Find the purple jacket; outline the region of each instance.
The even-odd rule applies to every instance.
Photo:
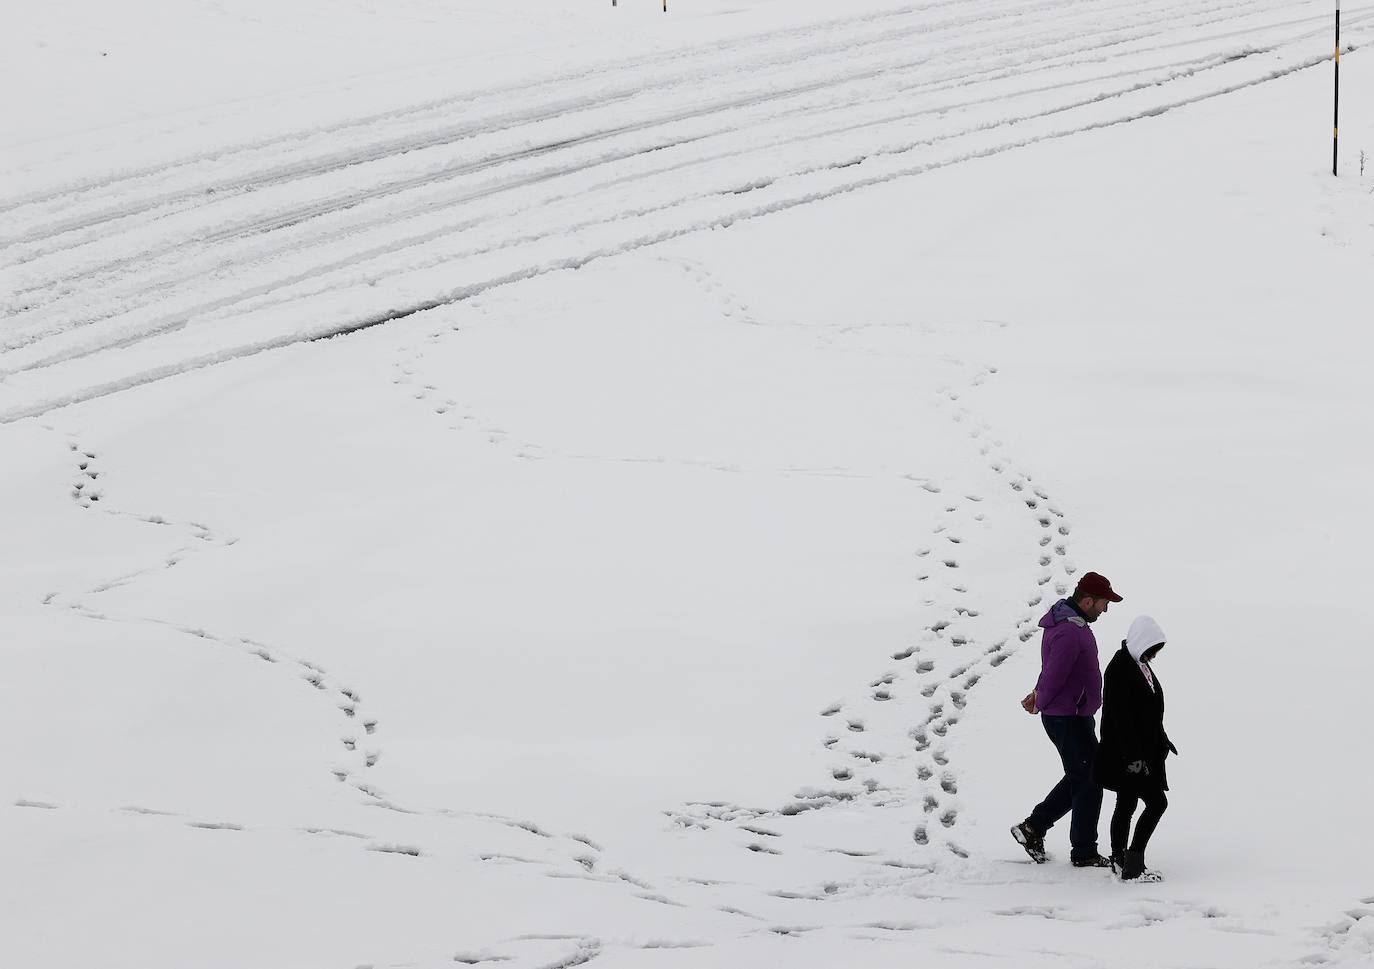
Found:
[[[1088,624],[1067,600],[1059,600],[1038,623],[1044,631],[1041,648],[1042,669],[1036,687],[1036,704],[1039,712],[1053,716],[1094,716],[1101,706],[1102,682],[1096,639]]]

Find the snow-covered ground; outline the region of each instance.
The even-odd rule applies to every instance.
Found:
[[[619,4],[453,2],[97,5],[69,0],[18,10],[0,40],[6,100],[0,144],[0,615],[3,619],[0,965],[106,969],[503,965],[513,969],[785,966],[1355,966],[1374,956],[1370,677],[1369,349],[1374,273],[1374,156],[1374,4],[1346,3],[1341,179],[1329,176],[1331,11],[1322,3],[1213,0],[968,0],[895,5],[624,0]],[[1137,612],[1154,614],[1171,636],[1158,670],[1169,690],[1172,804],[1149,851],[1166,882],[1134,887],[1069,867],[1063,830],[1051,832],[1055,864],[1034,868],[1006,834],[1054,781],[1057,761],[1039,726],[1016,706],[1038,671],[1036,619],[1087,568],[1105,572],[1126,596],[1096,627],[1105,657]]]

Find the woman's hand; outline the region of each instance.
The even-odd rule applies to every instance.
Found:
[[[1022,699],[1021,704],[1022,708],[1029,714],[1034,714],[1037,712],[1036,703],[1036,692],[1033,690]]]

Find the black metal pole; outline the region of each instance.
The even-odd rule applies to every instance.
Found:
[[[1332,159],[1332,175],[1337,176],[1339,115],[1339,66],[1340,44],[1340,0],[1336,0],[1335,27],[1334,78],[1333,150]]]

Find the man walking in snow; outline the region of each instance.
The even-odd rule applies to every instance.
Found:
[[[1056,603],[1038,623],[1043,631],[1041,650],[1042,669],[1034,690],[1022,700],[1023,709],[1032,714],[1039,713],[1045,730],[1061,759],[1065,774],[1025,821],[1011,828],[1011,834],[1037,864],[1049,860],[1044,847],[1044,835],[1057,822],[1072,811],[1070,827],[1071,861],[1075,867],[1110,867],[1110,862],[1098,853],[1098,828],[1103,792],[1091,776],[1098,745],[1094,717],[1101,705],[1102,683],[1097,644],[1090,625],[1108,611],[1110,603],[1123,601],[1104,576],[1090,571],[1081,577],[1072,596]]]

